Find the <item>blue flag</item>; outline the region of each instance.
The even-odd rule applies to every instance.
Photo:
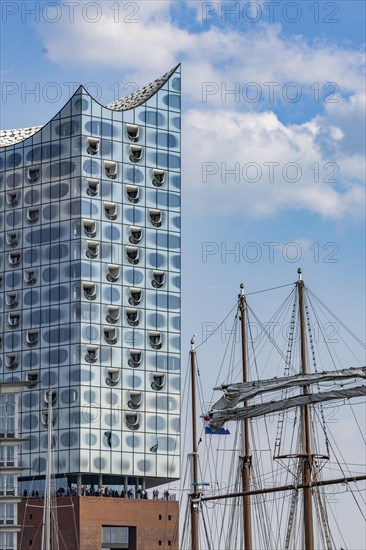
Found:
[[[218,435],[229,435],[230,433],[228,429],[224,427],[222,427],[217,430],[213,430],[209,425],[209,421],[207,420],[205,420],[205,434]]]

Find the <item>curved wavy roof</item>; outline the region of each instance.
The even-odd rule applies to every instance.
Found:
[[[28,138],[34,134],[44,126],[36,126],[34,127],[20,129],[4,130],[0,130],[0,146],[7,146],[15,144],[24,140]]]
[[[179,66],[179,64],[172,69],[148,85],[132,93],[125,97],[106,105],[105,107],[111,110],[120,111],[128,110],[136,107],[144,103],[154,95],[169,79]],[[33,127],[20,129],[6,130],[0,130],[0,147],[8,146],[16,144],[30,137],[42,128],[44,126],[35,126]]]
[[[108,109],[120,111],[128,110],[136,107],[144,103],[154,95],[168,80],[176,70],[179,65],[178,65],[148,85],[132,93],[124,98],[118,100],[112,103],[105,105]]]

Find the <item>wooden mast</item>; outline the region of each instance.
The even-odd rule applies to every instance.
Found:
[[[198,467],[197,444],[196,421],[196,391],[195,368],[195,358],[194,335],[191,340],[191,349],[190,353],[191,365],[191,373],[192,417],[192,464],[193,490],[190,496],[191,520],[191,550],[199,550],[199,502],[198,479]]]
[[[303,493],[304,534],[305,538],[305,550],[314,550],[313,521],[312,496],[312,489],[311,485],[312,475],[312,463],[313,459],[312,454],[310,430],[310,418],[308,405],[303,405],[301,409],[302,411],[303,433],[303,441],[305,456],[303,460],[302,483],[304,484]],[[299,296],[300,333],[301,340],[301,374],[305,374],[308,372],[307,367],[307,355],[305,329],[304,298],[304,283],[302,279],[302,271],[300,267],[298,270],[298,280],[297,284]],[[309,386],[303,386],[303,395],[309,394]]]
[[[250,489],[251,463],[251,458],[249,440],[249,422],[247,418],[242,421],[242,441],[243,445],[242,468],[242,479],[243,493],[248,493]],[[242,355],[243,382],[246,383],[248,380],[247,365],[247,345],[245,311],[246,308],[244,292],[244,285],[242,282],[240,286],[241,292],[239,296],[240,304],[241,333]],[[244,550],[252,550],[251,506],[250,496],[247,494],[243,494],[243,517],[244,539]],[[245,399],[243,406],[247,407],[247,402]]]
[[[344,484],[366,480],[366,475],[352,476],[326,480],[312,480],[313,461],[315,456],[312,450],[312,444],[310,432],[310,416],[309,405],[301,405],[303,441],[303,452],[295,456],[303,460],[302,475],[302,482],[269,488],[250,489],[250,479],[251,459],[249,442],[248,417],[242,420],[242,432],[244,436],[243,449],[243,491],[207,497],[200,495],[200,502],[219,500],[242,497],[244,502],[244,536],[245,550],[252,550],[252,543],[250,499],[250,495],[261,495],[302,489],[304,494],[303,505],[305,550],[314,550],[314,529],[312,499],[312,488],[331,485]],[[302,271],[299,267],[297,286],[299,294],[298,298],[300,323],[301,374],[308,374],[307,363],[307,347],[305,319],[304,290],[305,286],[302,280]],[[245,312],[246,308],[246,302],[244,294],[244,285],[240,284],[241,292],[239,296],[239,304],[241,319],[242,353],[243,363],[243,381],[247,383],[247,358]],[[303,389],[303,395],[309,395],[309,386],[305,385]],[[249,406],[246,399],[243,406]],[[249,528],[245,529],[246,524]]]
[[[52,401],[52,391],[50,388],[47,392],[47,459],[45,483],[43,519],[42,539],[41,546],[42,550],[50,550],[51,546],[51,476],[52,444],[52,422],[53,418]]]

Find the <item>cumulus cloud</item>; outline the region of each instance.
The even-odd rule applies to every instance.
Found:
[[[70,24],[66,16],[53,25],[44,24],[41,29],[49,59],[60,65],[83,65],[92,63],[94,67],[113,68],[117,71],[124,70],[138,76],[140,72],[149,73],[155,77],[159,76],[177,63],[177,59],[181,53],[189,48],[190,34],[180,30],[170,20],[169,16],[171,1],[154,1],[152,2],[114,2],[113,9],[106,3],[100,3],[99,19],[94,22],[93,19],[98,17],[96,13],[83,9],[83,1],[74,11],[74,23]]]
[[[364,69],[362,52],[318,39],[311,41],[300,35],[284,35],[280,25],[259,23],[241,32],[237,27],[208,25],[180,25],[174,17],[173,3],[169,1],[131,3],[138,9],[134,15],[136,22],[126,22],[121,2],[118,21],[114,12],[104,9],[102,20],[93,24],[85,17],[76,17],[72,26],[66,21],[40,27],[50,60],[57,64],[111,68],[143,86],[179,62],[183,60],[184,126],[183,155],[185,181],[183,185],[191,191],[192,205],[229,212],[235,211],[245,203],[251,216],[269,216],[286,209],[306,209],[328,218],[339,219],[349,215],[355,220],[363,214],[364,160]],[[302,114],[302,122],[285,122],[275,113],[281,105],[293,112],[298,108]],[[257,88],[261,94],[257,102],[251,100]],[[185,6],[189,13],[193,13],[193,4],[186,1]],[[239,176],[228,174],[227,170],[239,170]],[[299,100],[293,104],[292,97],[300,92]]]
[[[355,154],[362,156],[364,153],[366,145],[365,138],[365,115],[366,95],[363,91],[359,91],[348,98],[343,98],[337,103],[331,104],[327,104],[324,114],[317,117],[318,122],[322,129],[318,136],[318,141],[320,145],[326,146],[332,144],[338,154],[342,151],[351,156]],[[335,132],[339,139],[335,139]]]
[[[213,81],[217,83],[225,82],[230,89],[237,82],[243,83],[256,82],[263,86],[264,82],[279,83],[281,94],[283,86],[290,82],[306,85],[318,82],[321,86],[333,81],[337,87],[319,91],[329,95],[338,90],[342,92],[359,90],[363,84],[363,52],[340,47],[335,44],[320,40],[310,43],[302,36],[297,35],[283,36],[280,25],[259,24],[242,33],[234,28],[208,27],[182,28],[179,22],[171,17],[171,1],[154,1],[150,2],[133,2],[136,11],[133,15],[123,11],[124,3],[120,3],[118,14],[107,7],[101,11],[100,20],[93,23],[82,10],[82,1],[76,12],[74,24],[70,25],[65,18],[51,25],[45,23],[41,28],[49,58],[54,62],[62,65],[91,63],[102,68],[109,67],[146,77],[148,73],[164,72],[179,61],[184,60],[186,75],[185,92],[190,94],[196,100],[200,100],[202,93],[202,82]],[[316,87],[307,93],[316,100],[318,92]]]
[[[346,216],[361,217],[364,211],[364,202],[361,176],[365,169],[363,158],[358,155],[326,157],[318,143],[318,134],[322,131],[320,118],[306,123],[286,126],[272,112],[258,113],[239,113],[235,111],[219,111],[203,112],[192,109],[185,114],[184,129],[187,137],[184,152],[184,188],[188,187],[192,207],[208,211],[239,212],[245,207],[246,215],[257,217],[269,216],[286,209],[307,209],[328,218],[340,219]],[[339,141],[337,132],[334,141]]]

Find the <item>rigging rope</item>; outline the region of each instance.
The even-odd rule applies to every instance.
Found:
[[[292,496],[296,501],[291,512],[292,502],[291,498],[288,511],[285,515],[286,499],[281,497],[259,496],[252,499],[255,523],[263,525],[263,531],[258,534],[255,547],[268,548],[282,547],[280,540],[275,541],[275,536],[285,535],[287,526],[292,523],[290,538],[285,547],[301,547],[302,543],[295,529],[299,517],[297,500],[301,491],[295,491]],[[240,497],[230,502],[205,503],[205,512],[202,516],[206,538],[208,531],[213,538],[209,543],[215,548],[234,548],[242,548],[242,543],[239,539],[242,533],[240,505],[242,500]],[[251,348],[248,354],[248,366],[256,374],[257,380],[262,379],[258,370],[257,356],[264,348],[265,344],[261,338],[256,344],[249,321],[249,314],[256,321],[269,341],[285,360],[285,375],[293,374],[295,359],[299,359],[297,348],[293,349],[296,336],[296,305],[291,301],[292,313],[287,342],[287,349],[281,350],[272,332],[258,318],[251,308],[247,304],[248,325]],[[201,479],[214,480],[215,488],[225,473],[225,461],[220,459],[218,449],[213,446],[218,440],[224,442],[222,451],[226,452],[227,436],[212,436],[206,435],[205,442],[209,438],[206,455],[209,459],[199,463]],[[321,547],[330,548],[331,533],[327,529],[328,519],[324,501],[325,490],[318,488],[314,493],[318,525],[323,527],[318,534]],[[322,362],[317,361],[317,344],[315,328],[311,326],[310,309],[315,310],[306,286],[305,293],[306,301],[305,308],[309,347],[309,356],[315,372],[322,371]],[[253,460],[252,467],[253,477],[252,481],[253,487],[260,487],[271,480],[279,479],[281,469],[274,466],[272,460],[268,469],[261,474],[259,470],[265,465],[264,455],[259,454],[258,461]],[[236,313],[217,380],[221,375],[224,363],[228,362],[233,367],[226,378],[231,382],[234,378],[235,370],[238,370],[240,361],[236,365],[235,336],[239,325],[237,311]],[[337,444],[329,439],[333,435],[328,433],[329,427],[326,423],[324,408],[321,404],[313,411],[320,421],[317,425],[314,417],[311,421],[316,436],[319,427],[324,436],[328,454],[328,448],[334,451]],[[284,421],[283,425],[277,423],[277,438],[275,442],[275,450],[279,453],[288,439],[292,450],[296,442],[295,434],[297,430],[289,431]],[[229,472],[230,480],[227,489],[235,482],[239,488],[241,481],[236,463],[237,451],[232,453]],[[288,297],[272,317],[271,322],[281,320],[286,308],[290,311],[290,303],[297,288],[297,284]],[[331,349],[319,317],[316,312],[314,314],[335,370],[338,359]],[[254,450],[264,433],[259,432],[259,423],[255,421],[250,425],[252,446]],[[197,349],[217,333],[237,306],[237,302],[228,314],[212,333],[195,348]],[[204,403],[204,390],[201,383],[202,379],[197,361],[197,375],[200,400]],[[356,495],[348,484],[348,486],[359,510],[361,494]],[[274,513],[277,517],[280,529],[272,533]],[[284,420],[289,417],[295,428],[298,424],[298,418],[285,413]],[[365,437],[351,405],[352,414],[364,441]],[[247,296],[293,285],[291,284],[246,294]],[[349,467],[343,457],[343,468],[337,459],[337,463],[343,474]],[[264,417],[265,432],[269,447],[270,439],[266,417]],[[270,516],[262,505],[270,502],[275,504],[271,506]],[[294,473],[287,469],[284,478],[293,480]],[[315,459],[316,476],[320,470],[319,462]],[[235,438],[235,450],[237,446],[237,432]],[[281,390],[287,395],[290,390]],[[235,469],[236,475],[234,480],[233,469]],[[262,394],[258,399],[263,402]],[[300,468],[300,460],[296,465]],[[346,331],[354,336],[350,330]],[[342,546],[347,547],[343,541]]]
[[[224,323],[228,317],[229,317],[236,307],[236,301],[234,305],[226,316],[213,332],[207,336],[207,338],[197,345],[195,347],[196,350],[200,348],[202,345],[206,344],[209,339],[215,334],[217,333],[220,328]]]
[[[358,338],[356,334],[352,332],[338,316],[312,291],[308,288],[307,287],[307,292],[320,304],[321,304],[326,311],[350,334],[361,346],[362,348],[366,349],[366,345]]]
[[[307,303],[305,303],[305,312],[308,331],[309,337],[310,346],[311,350],[313,367],[315,372],[318,372],[316,360],[316,357],[312,332],[311,327],[309,311],[309,307]],[[319,409],[323,427],[323,431],[325,436],[325,441],[327,454],[329,457],[329,442],[326,425],[323,405],[319,402]],[[317,386],[318,391],[321,391],[319,382]],[[307,292],[305,292],[305,301],[307,298]]]
[[[296,293],[294,299],[291,318],[290,323],[290,328],[289,332],[287,350],[285,360],[284,376],[289,376],[292,357],[292,351],[294,336],[295,325],[296,303]],[[281,450],[281,446],[283,430],[285,414],[285,411],[282,411],[279,416],[277,426],[277,431],[274,450],[274,455],[279,455]],[[281,400],[286,398],[288,395],[288,390],[286,389],[281,391]]]
[[[296,283],[289,283],[287,284],[269,288],[267,289],[263,289],[258,291],[254,291],[249,293],[246,293],[246,296],[248,296],[262,293],[279,289],[287,287],[296,285]]]

